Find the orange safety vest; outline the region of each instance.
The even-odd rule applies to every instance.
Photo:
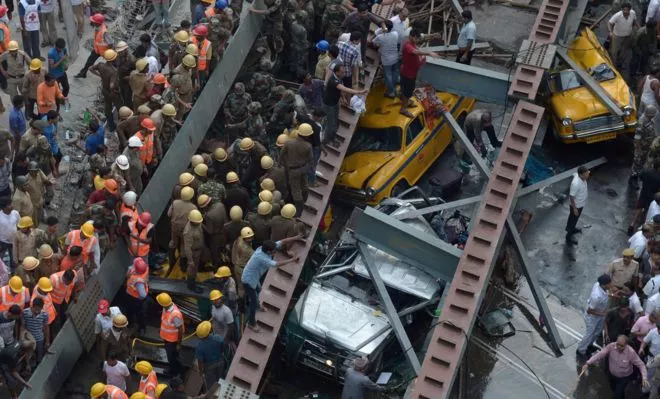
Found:
[[[130,232],[130,240],[129,253],[134,257],[140,257],[148,255],[150,248],[150,244],[146,242],[148,238],[148,234],[151,230],[153,228],[153,224],[149,223],[149,225],[145,227],[140,231],[138,231],[137,226],[138,221],[134,219],[128,224]]]
[[[148,279],[149,273],[148,269],[142,274],[136,274],[132,272],[129,276],[126,283],[127,293],[131,296],[135,298],[139,298],[139,293],[136,286],[139,282],[144,284],[147,295],[149,291]]]
[[[4,35],[4,39],[2,43],[2,48],[0,48],[0,54],[5,53],[3,52],[7,51],[8,45],[11,40],[11,32],[9,27],[4,23],[0,23],[0,29],[3,31]]]
[[[30,304],[32,307],[32,303],[37,296],[42,299],[44,303],[43,311],[45,311],[48,315],[48,319],[47,323],[50,325],[55,319],[57,315],[57,313],[52,301],[52,298],[49,292],[44,295],[39,293],[37,288],[35,288],[31,298]]]
[[[141,377],[139,384],[139,392],[146,394],[150,398],[155,398],[155,391],[158,384],[156,373],[153,371],[146,377]]]
[[[122,220],[125,216],[129,217],[129,221],[132,220],[137,220],[138,214],[137,209],[133,207],[130,207],[126,206],[122,201],[120,209],[120,220]]]
[[[18,305],[22,311],[25,307],[25,303],[30,301],[30,296],[28,288],[23,287],[21,293],[16,294],[12,291],[8,285],[0,288],[0,312],[7,311],[10,307],[14,305]]]
[[[161,318],[160,335],[161,339],[167,342],[179,342],[179,328],[175,326],[173,322],[176,317],[183,321],[183,317],[178,307],[174,304],[171,304],[173,310],[163,309]]]
[[[94,40],[93,47],[96,54],[103,56],[106,50],[110,49],[109,44],[105,42],[106,26],[105,24],[101,24],[99,30],[95,32],[94,36]]]
[[[128,398],[127,394],[123,392],[120,388],[110,385],[106,385],[106,387],[107,399],[128,399]]]
[[[153,162],[154,154],[154,149],[153,134],[149,134],[146,139],[141,130],[136,135],[144,144],[140,147],[139,156],[145,166]]]
[[[52,300],[55,304],[61,304],[65,301],[68,303],[70,300],[75,284],[74,282],[68,285],[64,284],[63,277],[64,271],[60,271],[51,275],[50,278],[53,288],[53,289],[50,293]],[[74,277],[73,281],[75,281],[77,277],[77,271],[74,270]]]
[[[95,236],[81,240],[82,234],[80,230],[73,230],[67,234],[69,245],[67,248],[67,254],[72,246],[79,246],[83,248],[82,253],[83,261],[86,265],[88,263],[90,255],[92,252],[97,239]]]
[[[206,39],[203,40],[201,48],[199,48],[197,39],[194,35],[191,42],[196,45],[199,49],[199,53],[197,61],[197,69],[200,71],[204,71],[207,69],[209,60],[207,57],[208,52],[211,47],[211,42]]]
[[[80,260],[80,259],[73,260],[71,257],[67,255],[60,260],[60,264],[59,271],[65,271],[71,269],[73,269]]]
[[[212,5],[208,7],[207,7],[205,11],[205,17],[208,18],[209,18],[216,15],[216,13],[213,5]]]

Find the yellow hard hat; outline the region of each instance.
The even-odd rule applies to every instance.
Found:
[[[172,300],[170,295],[164,292],[159,294],[156,298],[159,305],[163,307],[168,307],[172,304]]]
[[[183,61],[184,66],[191,68],[195,67],[196,66],[196,62],[195,57],[189,54],[187,54],[183,57]]]
[[[203,221],[203,217],[200,211],[195,209],[193,210],[191,210],[188,215],[188,220],[191,222],[196,223],[200,223]]]
[[[23,288],[23,284],[22,279],[18,276],[12,276],[9,280],[8,286],[9,285],[11,291],[15,293],[21,293]]]
[[[194,170],[195,174],[201,177],[206,177],[208,173],[208,167],[206,164],[202,163],[201,163],[194,167]]]
[[[129,399],[148,399],[148,398],[145,393],[141,392],[136,392],[132,394]]]
[[[81,227],[82,234],[87,238],[93,237],[94,233],[94,226],[92,222],[85,222]]]
[[[250,138],[248,137],[244,137],[239,143],[239,148],[244,151],[250,150],[250,149],[254,147],[254,141]]]
[[[281,148],[282,146],[283,148],[284,144],[289,138],[287,134],[281,134],[277,137],[276,142],[276,146]]]
[[[209,203],[211,199],[208,195],[204,194],[202,194],[198,196],[197,201],[199,207],[201,208],[205,208]]]
[[[291,219],[295,216],[296,212],[296,207],[292,204],[286,204],[282,207],[281,212],[281,214],[284,218]]]
[[[239,181],[239,177],[237,173],[232,171],[231,171],[227,173],[226,178],[226,182],[229,183],[233,183]]]
[[[39,257],[43,259],[50,259],[54,254],[54,252],[52,248],[49,244],[42,244],[39,249]]]
[[[112,49],[109,49],[104,52],[103,56],[106,61],[114,61],[117,57],[117,53],[116,51]]]
[[[231,271],[229,267],[227,266],[220,266],[222,267],[218,268],[215,274],[215,277],[221,278],[224,277],[230,277],[231,275]]]
[[[267,155],[262,156],[262,157],[260,161],[261,165],[261,168],[266,170],[271,169],[274,163],[273,159],[269,156]]]
[[[41,60],[37,58],[33,58],[30,62],[29,69],[32,71],[36,71],[41,69],[42,67],[42,62]]]
[[[215,289],[211,291],[209,295],[209,299],[212,301],[215,301],[222,298],[223,296],[222,292],[219,290]]]
[[[34,270],[40,263],[40,261],[36,258],[32,256],[26,256],[23,260],[22,264],[23,264],[24,269],[28,271]],[[52,248],[51,251],[52,253]]]
[[[252,228],[248,227],[243,227],[240,233],[242,238],[245,239],[254,237],[254,232]]]
[[[267,190],[263,190],[259,193],[258,197],[260,201],[264,201],[270,203],[272,203],[273,199],[273,195],[271,191]]]
[[[101,382],[96,382],[92,387],[90,391],[90,395],[92,399],[96,399],[106,393],[106,386],[105,384]]]
[[[146,58],[141,58],[136,61],[136,69],[137,71],[141,71],[145,69],[148,65],[148,62]]]
[[[11,40],[8,44],[8,50],[11,51],[16,51],[19,49],[19,45],[17,41]]]
[[[208,321],[203,321],[197,325],[196,330],[196,335],[200,338],[204,338],[208,337],[211,331],[212,327],[211,323]],[[219,292],[220,291],[214,290],[215,291]]]
[[[149,116],[151,112],[151,108],[145,103],[137,107],[137,110],[138,114],[145,115]]]
[[[188,172],[185,172],[179,175],[179,185],[183,186],[187,186],[193,182],[195,178],[192,174]],[[203,158],[202,161],[203,163]]]
[[[260,187],[264,190],[274,191],[276,188],[274,182],[271,178],[264,178],[260,184]]]
[[[204,163],[204,159],[202,155],[198,154],[194,154],[191,158],[191,164],[192,168],[194,168],[198,165]]]
[[[162,108],[161,108],[163,115],[172,117],[176,115],[176,109],[174,106],[174,105],[167,103],[168,104],[164,104]]]
[[[236,205],[235,205],[231,207],[230,212],[230,219],[233,221],[237,221],[242,219],[243,217],[243,212],[241,207]]]
[[[24,216],[20,218],[18,224],[17,222],[17,226],[19,229],[30,228],[28,227],[33,227],[34,224],[32,218],[29,216]]]
[[[191,43],[186,46],[186,53],[193,56],[198,56],[199,52],[198,48],[195,44]]]
[[[301,136],[305,136],[303,137],[309,136],[313,134],[313,130],[312,126],[306,123],[302,123],[298,128],[298,134]]]
[[[184,30],[180,30],[174,34],[174,39],[179,42],[182,43],[187,43],[189,40],[189,36],[188,32]]]
[[[156,397],[156,398],[160,398],[164,390],[168,388],[168,385],[166,384],[158,384],[155,391]]]
[[[193,188],[189,187],[184,187],[181,189],[181,193],[180,195],[182,200],[189,201],[193,198],[195,193]]]
[[[126,119],[132,116],[133,115],[133,111],[129,107],[125,106],[121,106],[118,112],[119,113],[119,117],[123,119]]]
[[[263,201],[258,204],[257,211],[258,215],[267,215],[271,213],[272,209],[272,203]]]
[[[48,277],[41,277],[38,281],[37,285],[40,290],[44,292],[50,292],[54,289],[53,288],[51,281]]]
[[[128,326],[128,321],[126,316],[122,314],[115,315],[112,321],[113,326],[117,328],[124,328]]]
[[[153,371],[153,366],[147,361],[142,361],[136,362],[134,369],[137,372],[142,375],[147,375]]]
[[[227,154],[224,148],[220,147],[214,150],[214,157],[216,161],[223,162],[227,159]]]

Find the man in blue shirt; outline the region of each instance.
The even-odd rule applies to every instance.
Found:
[[[69,61],[68,56],[68,52],[66,48],[66,41],[62,38],[58,38],[55,42],[55,46],[48,53],[48,61],[49,71],[62,86],[62,93],[64,97],[67,97],[69,92],[69,86],[68,77],[66,73],[66,67]]]
[[[99,151],[99,147],[104,145],[104,127],[100,125],[98,121],[92,120],[89,124],[89,128],[91,132],[88,136],[85,143],[85,149],[88,155],[94,155]]]
[[[62,156],[57,140],[57,123],[59,120],[59,115],[56,110],[51,110],[41,119],[47,121],[48,125],[42,132],[44,136],[48,139],[51,151],[55,160],[56,166],[55,165],[56,171],[59,167],[59,164],[62,158]]]
[[[19,145],[21,138],[26,132],[26,119],[25,114],[23,109],[25,104],[24,97],[21,95],[17,95],[12,99],[13,107],[10,112],[9,119],[10,130],[13,135],[15,139],[15,145],[17,149]]]
[[[262,246],[256,249],[248,261],[244,269],[242,276],[242,281],[248,301],[248,327],[257,333],[260,327],[257,326],[255,317],[257,306],[259,302],[258,295],[260,291],[260,279],[269,269],[283,266],[298,261],[299,257],[289,259],[280,261],[276,261],[272,258],[276,250],[281,248],[290,242],[301,239],[300,235],[292,237],[275,242],[271,240],[265,240]]]
[[[224,339],[223,337],[215,334],[211,334],[212,328],[212,324],[208,321],[203,321],[196,327],[196,334],[200,341],[197,345],[195,351],[195,358],[196,356],[199,371],[204,377],[207,389],[209,388],[223,376],[225,367],[223,355]]]

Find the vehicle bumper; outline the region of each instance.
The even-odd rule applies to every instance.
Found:
[[[355,189],[343,186],[335,186],[332,195],[334,200],[340,203],[356,206],[362,207],[366,205],[371,203],[368,199],[367,195],[365,191],[360,189]]]
[[[593,143],[615,139],[620,134],[631,133],[635,131],[637,125],[637,121],[629,123],[621,122],[620,124],[605,126],[593,129],[580,131],[567,135],[561,135],[560,138],[562,142],[570,144],[571,143],[577,143],[581,142],[588,143]]]

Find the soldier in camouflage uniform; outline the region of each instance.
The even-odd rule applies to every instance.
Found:
[[[261,115],[261,103],[254,101],[247,106],[248,114],[247,118],[242,123],[227,126],[228,129],[244,132],[245,137],[249,137],[261,143],[266,147],[268,147],[268,143],[265,124]]]
[[[260,163],[261,157],[268,154],[266,148],[258,142],[253,141],[249,138],[242,138],[235,141],[229,148],[229,158],[236,167],[236,171],[241,177],[241,183],[250,191],[254,191],[254,185],[261,174],[261,165]]]
[[[227,96],[223,106],[226,131],[228,141],[232,141],[238,134],[236,126],[244,122],[248,117],[247,107],[252,101],[251,97],[245,90],[245,85],[240,82],[236,82],[233,89]]]
[[[271,48],[277,53],[282,52],[284,45],[282,38],[284,32],[283,21],[284,14],[283,13],[282,0],[263,0],[267,8],[265,10],[257,9],[250,7],[250,12],[262,15],[266,15],[262,27],[262,33],[266,35]]]
[[[308,58],[309,43],[307,39],[308,35],[308,32],[304,24],[304,21],[308,20],[307,13],[301,10],[294,13],[290,18],[289,28],[290,38],[290,47],[287,55],[289,59],[289,69],[297,81],[306,75],[308,70],[307,62]]]
[[[182,60],[186,53],[186,47],[188,43],[189,35],[184,31],[179,31],[174,35],[174,39],[171,44],[168,50],[168,64],[171,70],[172,69],[181,64]]]
[[[322,18],[322,25],[323,37],[330,43],[335,43],[341,33],[341,26],[348,14],[347,10],[342,5],[342,0],[327,0]]]
[[[303,0],[303,3],[300,9],[306,13],[306,18],[301,21],[305,26],[308,32],[310,38],[312,38],[314,30],[316,13],[314,4],[312,0]]]
[[[286,129],[290,128],[293,124],[293,112],[295,109],[295,93],[290,90],[286,90],[279,101],[275,105],[272,112],[268,132],[270,137],[274,139]]]
[[[285,86],[279,85],[272,88],[268,96],[265,101],[262,101],[262,106],[265,110],[266,115],[270,116],[273,111],[276,104],[280,101],[286,90]]]
[[[276,85],[272,74],[265,71],[256,71],[250,78],[246,85],[246,88],[252,98],[263,101],[269,97],[271,91]],[[265,117],[268,110],[263,106],[259,108],[261,115]]]
[[[231,30],[226,29],[223,25],[221,20],[213,16],[209,24],[209,29],[208,40],[211,41],[212,47],[212,53],[211,70],[220,62],[224,53],[227,42],[231,35]]]
[[[194,170],[198,185],[196,192],[198,196],[204,194],[208,195],[215,202],[219,202],[224,201],[226,194],[225,186],[215,180],[208,177],[209,168],[204,164],[200,164]],[[211,172],[216,173],[212,169]]]
[[[638,176],[640,175],[645,165],[649,151],[655,137],[655,128],[654,120],[657,110],[654,106],[646,106],[643,116],[639,119],[634,138],[634,156],[630,180],[632,181],[636,181]]]

